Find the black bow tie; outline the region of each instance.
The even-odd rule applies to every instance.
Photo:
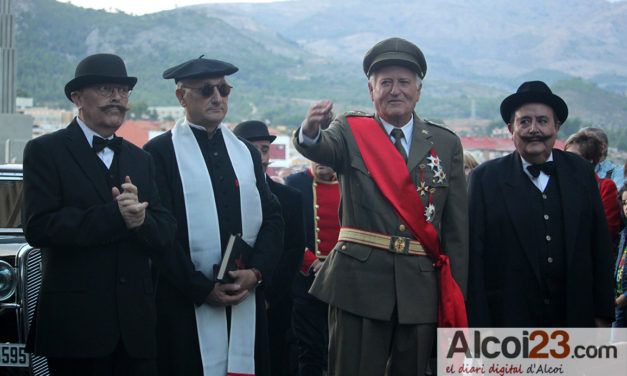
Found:
[[[111,139],[105,139],[98,136],[93,136],[92,145],[93,150],[97,153],[101,151],[107,147],[115,152],[119,152],[121,145],[122,141],[122,137],[114,137]]]
[[[535,178],[539,176],[541,171],[550,176],[555,172],[555,166],[553,161],[548,161],[550,162],[545,162],[541,164],[531,165],[527,166],[527,169],[531,175]]]

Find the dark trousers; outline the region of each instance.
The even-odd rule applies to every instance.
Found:
[[[283,296],[271,303],[267,311],[268,321],[268,330],[270,353],[271,376],[286,376],[294,374],[291,347],[293,341],[293,337],[291,329],[292,309],[292,298],[289,296]]]
[[[351,314],[336,307],[329,307],[329,331],[330,335],[329,354],[329,370],[328,375],[347,376],[357,375],[364,376],[380,376],[384,375],[403,376],[409,376],[424,375],[430,356],[436,332],[436,324],[399,324],[395,314],[390,321],[375,320]]]
[[[157,375],[156,359],[145,359],[131,358],[127,353],[120,341],[113,353],[103,358],[48,358],[48,368],[51,376],[75,376],[79,375],[84,376],[152,376]]]
[[[292,319],[293,332],[296,339],[298,358],[298,368],[300,376],[321,376],[325,372],[327,367],[328,347],[328,305],[309,294],[308,291],[313,281],[314,275],[306,277],[299,273],[295,278],[294,285],[294,295]]]

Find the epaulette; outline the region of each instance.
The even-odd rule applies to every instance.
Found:
[[[349,111],[345,113],[344,112],[344,116],[349,117],[374,117],[374,114],[361,111]]]
[[[428,119],[422,119],[426,124],[438,127],[447,131],[453,134],[457,134],[454,131],[442,124],[437,123]]]

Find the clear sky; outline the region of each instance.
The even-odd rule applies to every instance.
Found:
[[[191,5],[209,3],[255,3],[284,1],[288,0],[104,0],[57,0],[57,1],[71,4],[87,8],[102,9],[110,11],[118,9],[130,14],[140,15],[148,13],[152,13],[184,6]]]

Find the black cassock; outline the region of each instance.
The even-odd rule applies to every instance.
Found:
[[[170,131],[148,142],[144,148],[154,157],[156,167],[157,183],[163,203],[174,215],[177,221],[176,241],[171,253],[171,258],[164,264],[158,265],[157,310],[158,366],[160,375],[202,375],[202,369],[196,325],[194,306],[203,304],[215,284],[194,268],[190,255],[184,196]],[[265,180],[258,151],[250,144],[244,141],[250,151],[253,159],[257,184],[262,206],[263,220],[254,248],[255,252],[248,266],[257,269],[262,273],[264,281],[256,290],[257,324],[255,350],[255,366],[257,375],[269,375],[268,335],[263,288],[264,284],[269,283],[283,246],[283,222],[278,201],[269,190]],[[220,229],[220,239],[223,252],[229,235],[242,232],[238,183],[220,129],[209,139],[206,132],[192,127],[192,131],[200,147],[213,187]]]

